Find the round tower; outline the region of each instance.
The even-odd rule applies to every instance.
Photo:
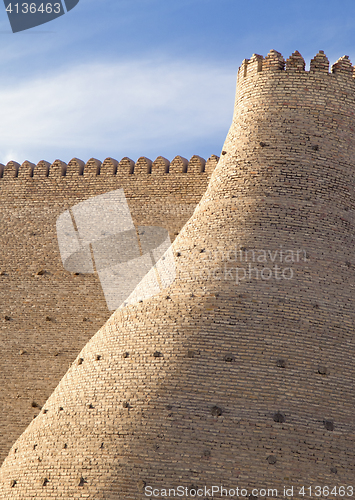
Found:
[[[354,256],[355,188],[355,86],[352,66],[346,55],[336,62],[329,73],[329,63],[322,50],[314,57],[307,72],[303,58],[297,51],[285,61],[279,52],[271,51],[265,58],[255,54],[239,68],[233,122],[207,190],[194,213],[173,243],[176,278],[171,286],[155,297],[118,309],[81,352],[40,413],[14,445],[0,471],[1,499],[64,498],[116,499],[165,498],[172,496],[211,498],[287,496],[304,499],[317,495],[317,486],[337,488],[335,495],[340,497],[354,478],[353,450],[355,445],[354,391],[355,260]]]

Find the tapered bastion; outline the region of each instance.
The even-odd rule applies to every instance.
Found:
[[[169,498],[168,490],[184,489],[204,492],[202,498],[211,498],[212,485],[232,490],[244,488],[249,498],[265,498],[261,488],[277,489],[279,498],[284,496],[284,488],[294,487],[294,498],[309,498],[298,493],[302,486],[351,486],[354,476],[355,417],[354,409],[355,239],[355,82],[349,57],[341,57],[328,72],[328,61],[322,50],[315,56],[306,72],[303,58],[297,51],[286,60],[273,49],[265,58],[255,54],[239,68],[233,122],[206,191],[192,215],[173,242],[177,278],[159,295],[117,310],[86,345],[37,416],[13,446],[0,471],[1,499],[116,499]],[[227,498],[223,492],[214,490],[213,498]]]

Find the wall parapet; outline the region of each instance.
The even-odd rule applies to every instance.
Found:
[[[285,61],[281,53],[275,50],[271,50],[265,58],[258,54],[253,54],[250,59],[244,59],[238,71],[238,81],[247,77],[264,72],[283,72],[287,73],[291,72],[308,73],[312,74],[317,73],[326,74],[345,75],[351,78],[355,77],[354,69],[348,55],[340,57],[332,66],[329,74],[329,60],[321,49],[316,56],[310,62],[310,71],[305,71],[305,61],[300,53],[296,51]]]
[[[132,176],[139,177],[151,175],[158,176],[184,174],[190,175],[203,174],[211,175],[219,160],[219,156],[211,155],[207,160],[197,155],[195,155],[189,160],[181,156],[176,156],[171,162],[167,159],[161,156],[157,157],[154,161],[142,156],[135,162],[131,159],[127,157],[122,158],[120,162],[110,157],[106,158],[103,162],[94,158],[89,159],[86,163],[76,157],[70,160],[68,164],[58,159],[51,164],[42,159],[37,165],[26,160],[21,165],[14,161],[9,161],[6,165],[0,164],[0,182],[8,180],[33,178],[38,180],[46,178],[59,178],[63,177],[72,178],[78,178],[115,177],[119,178]]]

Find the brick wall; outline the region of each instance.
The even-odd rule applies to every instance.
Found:
[[[59,498],[126,499],[146,498],[144,487],[167,488],[222,485],[228,489],[245,488],[250,499],[266,497],[252,488],[277,488],[279,497],[283,497],[283,487],[295,487],[294,498],[310,498],[297,493],[301,486],[351,486],[354,476],[353,456],[355,428],[354,414],[354,304],[355,142],[355,86],[351,62],[343,56],[328,73],[327,57],[321,52],[312,60],[309,72],[297,51],[285,62],[281,54],[272,50],[266,58],[256,55],[244,62],[239,70],[234,118],[219,161],[203,197],[173,243],[178,277],[167,290],[143,302],[117,310],[84,347],[39,414],[13,446],[0,471],[1,499]],[[282,274],[268,275],[277,257]],[[227,498],[216,493],[213,498]]]
[[[0,398],[4,405],[0,420],[0,461],[4,459],[12,445],[40,410],[80,350],[110,315],[97,274],[73,274],[63,268],[57,241],[56,220],[60,213],[81,201],[123,187],[135,225],[161,226],[167,229],[172,242],[189,217],[206,189],[209,178],[219,158],[213,156],[207,161],[195,155],[190,161],[178,156],[171,162],[161,157],[152,163],[149,159],[142,157],[135,163],[127,157],[119,162],[109,158],[102,163],[92,159],[85,165],[75,158],[66,165],[58,160],[52,164],[41,162],[36,166],[27,161],[20,166],[13,161],[0,168],[0,217],[2,230],[0,237],[1,258],[0,265],[0,322],[2,362],[0,366]]]

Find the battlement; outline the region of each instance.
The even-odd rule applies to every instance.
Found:
[[[43,179],[47,178],[51,179],[56,178],[92,178],[101,177],[111,178],[138,177],[150,175],[157,176],[184,174],[191,175],[206,173],[208,177],[212,173],[219,160],[219,156],[213,155],[207,160],[197,155],[195,155],[189,160],[181,156],[176,156],[171,162],[162,156],[157,157],[154,161],[142,156],[135,162],[131,159],[127,157],[122,158],[119,162],[111,157],[107,158],[102,162],[94,158],[89,159],[86,164],[78,158],[74,158],[67,164],[58,159],[51,164],[43,160],[36,165],[28,161],[23,162],[21,165],[14,161],[10,161],[6,165],[0,164],[0,182],[17,179]]]
[[[316,73],[323,74],[333,75],[337,76],[342,75],[351,78],[355,78],[354,69],[347,55],[340,57],[331,67],[330,73],[329,70],[329,60],[321,49],[316,56],[310,61],[310,70],[306,72],[304,59],[300,53],[296,51],[285,61],[284,56],[275,50],[271,50],[265,58],[261,55],[255,54],[249,59],[244,59],[238,71],[238,82],[257,73],[274,72],[314,74]]]

